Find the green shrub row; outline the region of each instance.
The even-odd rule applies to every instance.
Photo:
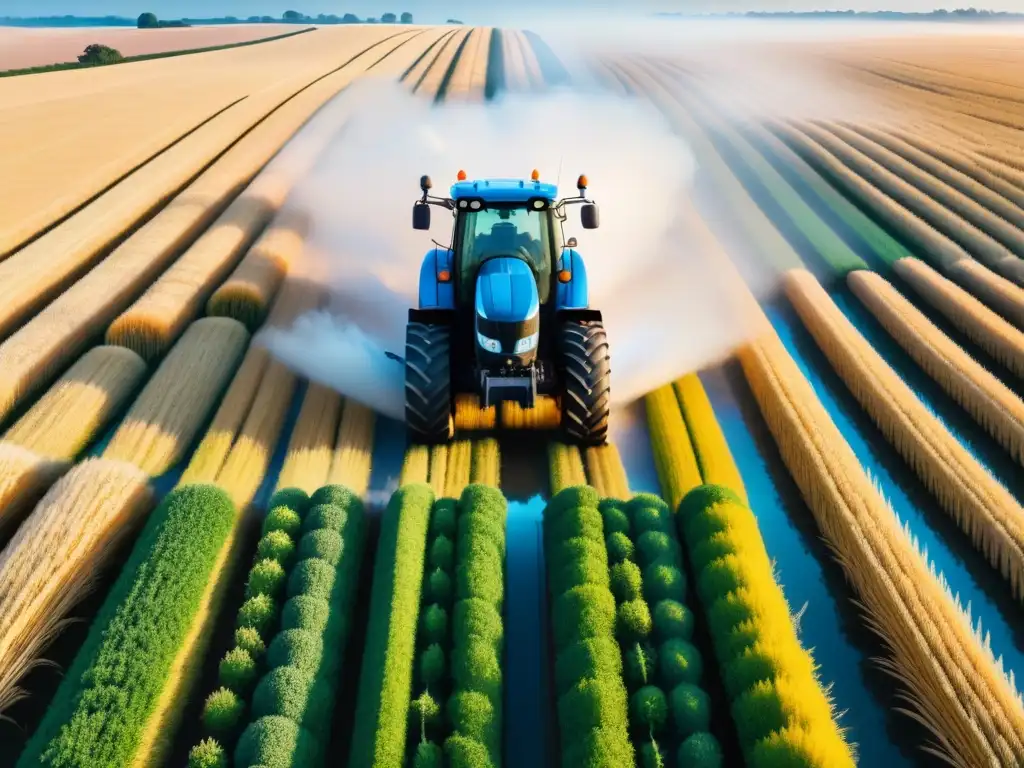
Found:
[[[150,516],[126,564],[90,628],[88,636],[67,673],[41,723],[20,758],[18,767],[57,766],[131,765],[165,686],[169,683],[171,667],[194,622],[219,555],[233,527],[237,510],[225,492],[211,485],[190,485],[173,490]]]
[[[383,516],[374,570],[368,631],[358,694],[353,741],[348,765],[369,768],[404,768],[417,633],[424,576],[427,536],[434,496],[431,486],[424,484],[409,484],[394,493]]]
[[[289,768],[323,765],[327,757],[337,688],[352,617],[365,540],[365,514],[362,500],[347,488],[335,485],[322,487],[313,494],[302,520],[294,564],[281,592],[286,599],[280,614],[280,630],[266,648],[266,671],[253,688],[250,722],[240,737],[234,752],[234,767]]]
[[[565,489],[551,499],[543,514],[544,545],[555,653],[555,682],[563,768],[609,768],[635,765],[635,754],[629,737],[627,692],[623,677],[623,664],[616,638],[616,603],[611,591],[608,556],[598,495],[594,489],[586,486]]]
[[[704,485],[691,490],[680,503],[676,519],[680,536],[686,545],[696,581],[695,588],[705,610],[714,651],[746,763],[753,768],[852,766],[856,760],[837,723],[830,700],[817,677],[815,662],[799,641],[788,604],[777,581],[754,514],[733,491],[724,486]]]
[[[641,768],[653,768],[671,764],[673,754],[677,765],[698,768],[715,768],[722,765],[723,757],[720,746],[710,731],[710,697],[700,685],[704,661],[692,642],[694,619],[686,604],[687,588],[681,548],[676,535],[672,511],[661,499],[651,494],[638,494],[629,502],[607,499],[601,501],[600,509],[609,555],[611,588],[616,600],[616,633],[623,656],[624,675],[630,695],[630,721]]]
[[[451,633],[450,620],[454,599],[454,554],[456,534],[457,501],[451,498],[435,499],[430,516],[422,592],[414,676],[414,691],[416,695],[409,704],[410,738],[407,749],[412,755],[413,768],[440,766],[443,760],[440,746],[447,732],[447,723],[442,714],[446,708],[450,687],[447,671],[451,655]]]
[[[466,487],[459,500],[457,522],[455,596],[451,669],[452,694],[447,703],[447,713],[452,732],[445,742],[444,751],[449,768],[498,768],[502,762],[502,664],[504,640],[503,615],[507,501],[499,489],[474,483]]]
[[[226,763],[226,757],[245,722],[248,699],[263,667],[263,656],[277,629],[277,610],[290,567],[293,563],[303,516],[310,503],[308,495],[300,489],[284,489],[271,498],[268,514],[264,519],[253,566],[248,573],[244,602],[237,616],[234,647],[222,658],[218,671],[218,688],[207,697],[202,711],[202,728],[205,738],[190,751],[189,768],[214,768]]]

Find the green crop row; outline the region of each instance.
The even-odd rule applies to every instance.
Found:
[[[287,598],[281,610],[280,629],[266,650],[266,670],[253,690],[250,721],[239,739],[234,754],[235,767],[262,766],[284,768],[323,765],[327,757],[334,706],[352,614],[364,546],[365,516],[362,500],[344,486],[323,486],[311,496],[307,512],[302,518],[295,563],[282,590]]]
[[[841,768],[854,765],[853,755],[834,719],[831,703],[817,679],[815,664],[809,653],[800,645],[783,592],[778,585],[754,516],[734,492],[722,486],[704,485],[690,491],[680,504],[676,519],[679,533],[688,551],[696,581],[696,590],[706,613],[712,641],[740,743],[750,768],[785,766]]]
[[[630,718],[642,768],[666,765],[667,755],[676,754],[676,765],[698,768],[716,768],[722,765],[723,755],[718,741],[710,732],[710,697],[700,685],[704,661],[692,641],[695,618],[686,605],[687,587],[681,549],[676,536],[671,509],[659,498],[650,494],[638,494],[629,502],[603,499],[600,507],[610,566],[610,586],[617,602],[616,632],[623,655],[625,680],[630,694]]]
[[[616,604],[610,586],[609,559],[598,495],[593,488],[582,486],[565,489],[551,499],[543,514],[544,546],[555,648],[555,678],[559,729],[561,734],[561,765],[566,768],[635,766],[635,754],[629,737],[627,692],[623,677],[623,664],[616,638]]]
[[[477,484],[468,486],[461,495],[458,506],[456,553],[455,603],[451,670],[452,694],[446,710],[453,731],[444,744],[447,763],[452,768],[496,768],[502,764],[502,665],[504,638],[503,616],[507,501],[497,488]]]
[[[61,766],[132,765],[163,692],[172,682],[174,663],[200,610],[211,574],[235,522],[236,510],[228,495],[214,486],[190,485],[172,491],[150,517],[121,574],[111,590],[42,721],[22,755],[17,766]]]
[[[430,485],[417,483],[404,486],[394,493],[383,516],[373,578],[368,632],[357,700],[354,736],[348,765],[369,768],[404,768],[421,594],[423,584],[427,537],[434,495]]]
[[[449,691],[447,668],[451,653],[450,615],[453,608],[456,524],[457,508],[455,499],[443,498],[434,502],[430,518],[424,579],[421,598],[419,637],[415,663],[414,686],[418,694],[410,703],[411,740],[407,748],[413,755],[413,768],[440,766],[443,761],[441,749],[437,744],[445,739],[446,721],[442,714],[445,710]]]

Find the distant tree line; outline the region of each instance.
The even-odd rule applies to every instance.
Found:
[[[845,19],[849,18],[879,20],[934,21],[983,21],[1018,20],[1024,17],[1023,13],[987,10],[970,7],[951,10],[939,9],[927,12],[877,11],[836,10],[832,11],[757,11],[697,14],[689,14],[682,12],[666,12],[655,14],[660,17],[689,18],[751,18],[774,19]]]
[[[162,21],[153,13],[147,12],[140,15],[137,21],[137,28],[142,29],[175,28],[190,27],[191,25],[183,20],[169,21]]]

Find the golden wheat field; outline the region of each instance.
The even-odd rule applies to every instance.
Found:
[[[1024,511],[1024,32],[1009,22],[873,26],[835,20],[809,31],[792,22],[691,21],[666,17],[653,26],[594,30],[392,23],[329,24],[271,41],[294,24],[151,30],[0,30],[2,69],[67,61],[96,36],[132,55],[251,43],[172,57],[0,77],[0,656],[0,766],[207,768],[548,766],[822,768],[857,766],[1024,766]],[[433,314],[455,308],[473,242],[472,215],[557,222],[558,203],[488,199],[478,215],[445,196],[459,169],[426,167],[450,151],[513,158],[527,141],[533,151],[589,150],[609,174],[602,230],[583,238],[575,214],[543,231],[548,263],[528,273],[546,281],[537,354],[557,354],[556,388],[529,405],[444,386],[439,424],[448,441],[422,445],[380,402],[393,383],[343,322],[349,311],[405,332],[406,307],[429,310],[402,358],[407,417],[428,398],[422,337],[455,365],[459,342]],[[396,167],[409,186],[387,192],[413,205],[421,172],[436,173],[434,217],[455,219],[452,263],[443,244],[408,271],[388,253],[388,230],[409,229],[408,215],[382,224],[373,197]],[[653,189],[665,169],[628,167],[655,122],[666,163],[687,158],[685,186]],[[575,440],[605,401],[610,402],[608,441]],[[515,166],[510,189],[546,189],[547,176]],[[631,402],[615,397],[615,383],[652,370]],[[630,257],[586,259],[603,234]],[[319,333],[296,357],[281,341]],[[357,209],[327,217],[335,191]],[[571,175],[559,168],[559,197],[573,197]],[[535,135],[524,114],[550,121]],[[363,283],[355,259],[376,265]],[[411,146],[429,152],[405,168]],[[644,325],[614,322],[647,311]]]

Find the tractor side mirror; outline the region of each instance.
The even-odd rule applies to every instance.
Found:
[[[581,224],[584,229],[598,229],[600,222],[599,209],[597,205],[589,202],[581,207]]]
[[[431,223],[431,213],[428,205],[423,203],[415,203],[413,210],[413,228],[416,230],[429,230]]]
[[[576,248],[578,244],[576,237],[570,237],[566,243],[566,247],[571,248]]]

